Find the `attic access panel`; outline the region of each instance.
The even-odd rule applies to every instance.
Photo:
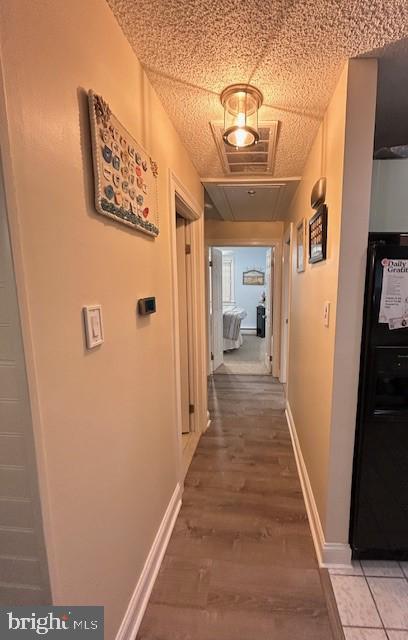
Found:
[[[227,184],[223,185],[222,190],[227,204],[234,220],[239,221],[252,220],[256,211],[256,219],[268,221],[276,219],[276,214],[279,209],[285,187],[284,183],[260,184],[253,184],[249,182],[237,184]],[[252,194],[253,190],[256,193]]]
[[[277,137],[279,121],[268,121],[260,123],[259,129],[260,139],[257,145],[243,149],[236,149],[226,144],[223,139],[223,122],[210,122],[219,155],[224,171],[226,175],[270,174],[273,173],[276,151]]]

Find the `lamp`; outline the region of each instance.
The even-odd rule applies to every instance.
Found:
[[[236,148],[242,148],[249,147],[255,144],[259,141],[258,121],[258,111],[263,101],[262,93],[255,87],[251,85],[239,84],[235,84],[224,89],[221,94],[220,99],[224,109],[224,128],[223,139],[227,144]]]

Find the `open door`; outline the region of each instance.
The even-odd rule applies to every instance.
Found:
[[[272,369],[273,337],[272,333],[273,295],[273,248],[268,248],[266,255],[266,262],[265,281],[266,285],[265,290],[265,340],[265,365],[268,372],[271,373]]]
[[[211,305],[210,312],[211,316],[210,320],[212,344],[211,350],[213,366],[213,372],[223,364],[223,316],[222,293],[222,253],[219,249],[211,248]]]
[[[283,253],[282,293],[282,315],[281,338],[281,357],[280,380],[283,384],[287,382],[288,358],[289,326],[290,287],[290,261],[291,257],[290,234],[290,229],[288,235],[284,240]]]
[[[182,433],[189,433],[190,429],[190,394],[189,371],[188,319],[187,289],[186,238],[186,220],[177,214],[176,221],[177,270],[178,292],[179,326],[181,393],[181,429]]]

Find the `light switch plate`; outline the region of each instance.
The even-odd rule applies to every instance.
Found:
[[[324,325],[325,327],[329,327],[330,317],[330,302],[328,301],[327,300],[324,304],[324,313],[323,317]]]
[[[104,340],[102,316],[102,311],[100,305],[83,306],[84,326],[85,324],[86,344],[88,349],[92,349],[102,344]]]

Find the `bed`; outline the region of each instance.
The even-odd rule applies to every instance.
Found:
[[[241,321],[247,316],[247,312],[243,308],[235,306],[225,306],[223,309],[223,350],[225,351],[239,348],[242,344],[243,341],[241,333]]]

